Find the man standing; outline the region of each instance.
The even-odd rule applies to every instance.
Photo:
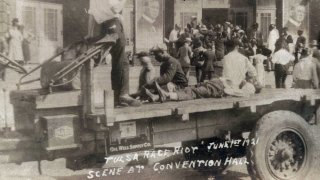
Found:
[[[317,72],[317,68],[315,63],[312,60],[310,56],[311,52],[311,50],[307,48],[306,48],[302,50],[301,54],[301,58],[297,64],[295,66],[293,72],[293,80],[295,83],[295,88],[310,89],[314,88],[317,89],[318,89],[319,83]]]
[[[228,40],[226,46],[227,44],[227,49],[229,49],[229,53],[224,57],[222,61],[223,63],[223,71],[222,76],[223,78],[231,80],[232,84],[232,88],[237,89],[239,89],[241,84],[246,80],[246,78],[247,72],[250,76],[255,77],[257,73],[256,72],[255,68],[250,62],[247,57],[246,57],[239,52],[239,44],[240,42],[236,40]]]
[[[301,59],[300,58],[301,52],[306,46],[306,43],[307,41],[305,37],[303,35],[303,31],[301,30],[299,30],[297,31],[298,37],[296,41],[295,47],[296,59],[297,60]]]
[[[278,40],[280,36],[279,35],[279,31],[277,29],[275,24],[270,24],[269,29],[269,34],[267,42],[268,42],[268,49],[269,49],[273,52],[275,52],[277,49],[276,45],[277,41]]]
[[[312,59],[314,63],[316,66],[317,73],[318,77],[318,80],[320,80],[320,50],[316,48],[317,49],[313,49],[313,56],[312,54],[313,59]],[[318,86],[320,86],[320,81],[319,84]]]
[[[274,69],[275,77],[276,88],[285,88],[285,81],[287,77],[287,71],[289,67],[290,63],[292,63],[295,59],[295,57],[291,54],[289,53],[287,49],[286,50],[287,45],[285,41],[283,41],[281,47],[281,49],[276,52],[275,53],[272,59],[272,63],[276,64],[275,65],[275,71]]]
[[[263,45],[263,39],[262,34],[259,30],[258,32],[259,26],[259,24],[258,23],[254,23],[252,26],[252,27],[249,31],[247,37],[248,35],[249,40],[256,39],[257,43],[257,46],[260,47]]]
[[[176,47],[176,43],[179,37],[180,31],[181,29],[176,23],[174,29],[170,32],[169,39],[169,52],[171,56],[175,57],[178,49]]]
[[[110,51],[112,58],[112,70],[111,72],[112,88],[114,91],[115,101],[115,105],[134,106],[141,106],[140,102],[136,100],[129,96],[129,62],[125,55],[125,47],[126,41],[123,27],[121,21],[121,16],[122,10],[125,4],[126,0],[90,0],[88,32],[87,38],[93,37],[94,27],[95,23],[94,20],[101,25],[101,29],[99,37],[101,38],[107,35],[116,33],[118,36],[116,43]]]

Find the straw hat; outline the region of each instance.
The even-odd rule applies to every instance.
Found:
[[[192,42],[192,39],[190,38],[185,38],[184,42]]]
[[[319,46],[318,45],[318,44],[317,40],[312,40],[311,47]]]

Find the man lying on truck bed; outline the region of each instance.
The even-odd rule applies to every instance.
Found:
[[[254,83],[250,82],[242,82],[241,88],[235,89],[232,82],[228,79],[222,78],[215,78],[203,83],[199,83],[194,86],[189,86],[183,89],[179,89],[174,92],[167,91],[162,88],[155,82],[155,86],[157,87],[158,94],[154,94],[150,92],[150,91],[146,89],[146,94],[155,101],[165,102],[166,101],[183,101],[204,98],[221,98],[229,95],[239,97],[247,97],[253,94],[261,92],[261,86],[255,81]]]

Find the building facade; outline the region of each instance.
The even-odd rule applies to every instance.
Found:
[[[304,4],[304,17],[304,23],[307,28],[306,33],[310,39],[316,39],[318,35],[320,26],[319,0],[144,0],[145,2],[158,1],[159,8],[157,12],[160,20],[158,24],[160,24],[157,36],[159,36],[156,41],[163,41],[163,38],[168,37],[175,24],[185,27],[190,21],[192,16],[196,16],[198,20],[207,25],[221,23],[227,21],[240,26],[244,29],[248,29],[255,22],[259,23],[260,30],[263,34],[264,40],[266,43],[268,35],[268,28],[270,24],[276,24],[279,29],[286,26],[292,14],[295,5]],[[80,40],[87,34],[87,28],[89,0],[0,0],[0,36],[4,35],[10,27],[12,18],[17,17],[24,26],[26,30],[35,36],[30,43],[31,58],[32,62],[39,63],[63,47]],[[127,47],[128,51],[135,51],[142,41],[141,39],[137,38],[141,32],[137,24],[145,9],[140,7],[147,3],[139,3],[143,0],[128,0],[123,12],[124,20],[124,26],[127,39]]]

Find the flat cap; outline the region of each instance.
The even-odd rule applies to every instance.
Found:
[[[158,45],[153,46],[150,50],[151,53],[165,51],[167,50],[167,47],[165,45],[161,44],[156,44]]]
[[[142,51],[136,54],[137,58],[141,58],[147,56],[149,56],[149,53],[145,51]]]

